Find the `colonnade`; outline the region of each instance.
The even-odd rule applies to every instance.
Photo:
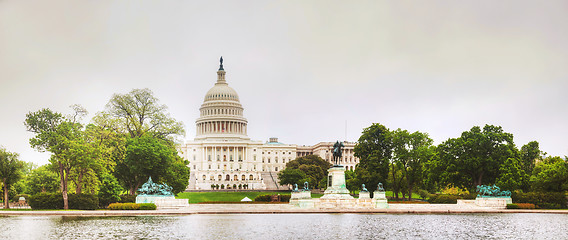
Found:
[[[246,123],[231,121],[212,121],[208,122],[197,123],[197,134],[220,133],[231,133],[242,134],[246,135],[247,131],[247,125]]]

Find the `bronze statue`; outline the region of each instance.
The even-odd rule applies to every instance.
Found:
[[[306,191],[309,191],[308,184],[307,180],[305,183],[304,181],[304,189],[302,190]]]
[[[368,192],[367,187],[366,189],[365,184],[362,184],[362,192]]]
[[[344,144],[338,141],[337,140],[333,147],[333,156],[334,166],[341,166],[340,163],[342,155],[342,149],[344,146]]]
[[[158,184],[153,182],[150,176],[148,180],[148,181],[142,185],[142,187],[138,190],[140,194],[145,195],[156,195],[171,196],[175,195],[172,192],[172,187],[168,186],[166,183],[162,184]]]
[[[377,191],[382,192],[386,191],[385,190],[383,187],[383,184],[379,182],[378,184]]]

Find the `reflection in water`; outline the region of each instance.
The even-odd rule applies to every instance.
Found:
[[[514,239],[523,238],[554,239],[563,238],[568,230],[568,215],[562,214],[412,214],[405,214],[259,214],[226,215],[147,216],[129,217],[48,217],[38,216],[0,217],[0,239],[169,239],[380,239],[384,238],[395,239],[452,239],[456,238],[463,239]]]

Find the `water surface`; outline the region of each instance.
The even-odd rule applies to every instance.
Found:
[[[34,216],[0,217],[0,239],[387,239],[563,239],[568,239],[568,214],[539,214],[521,213],[519,214],[250,214],[162,216],[110,217],[70,217]]]

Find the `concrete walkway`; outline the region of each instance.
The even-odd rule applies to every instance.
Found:
[[[0,211],[0,216],[130,216],[153,215],[178,215],[201,214],[282,214],[305,213],[363,213],[367,214],[372,213],[405,214],[441,214],[454,213],[458,214],[467,213],[543,213],[568,214],[568,210],[512,209],[499,209],[476,207],[466,207],[455,204],[389,204],[389,209],[301,209],[288,204],[191,204],[187,208],[176,209],[142,210],[95,210],[91,211],[87,210],[53,211]]]

